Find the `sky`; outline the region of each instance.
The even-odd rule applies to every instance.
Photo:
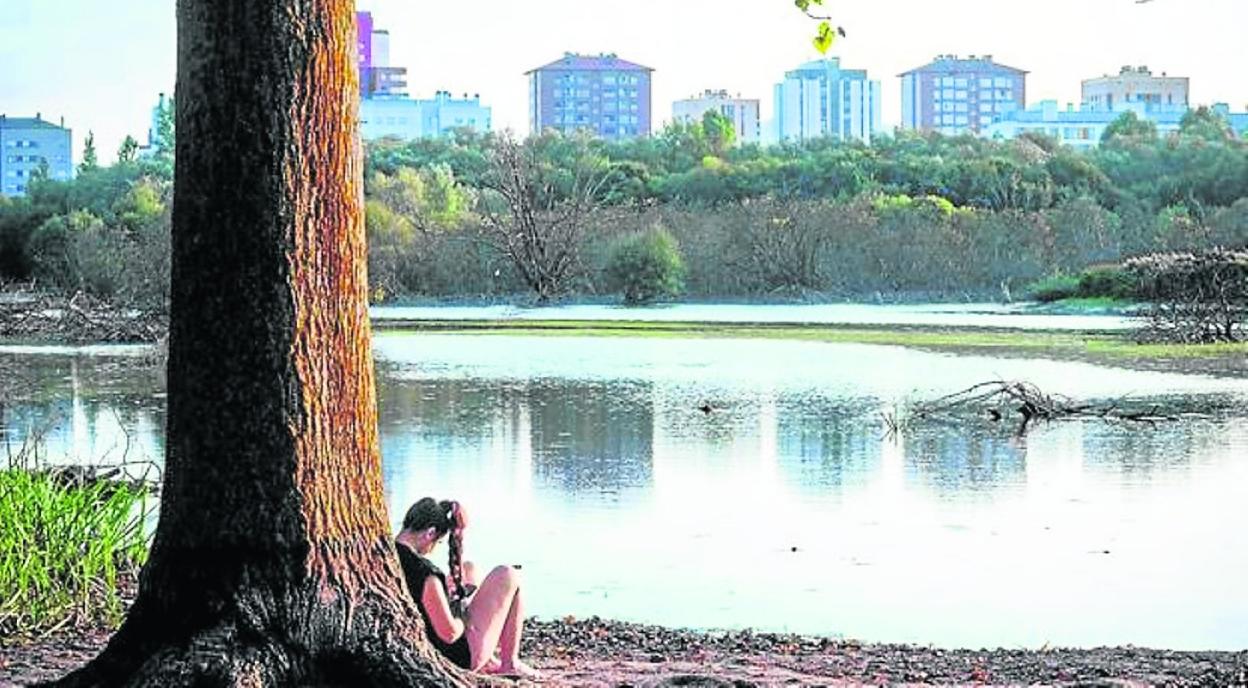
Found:
[[[358,9],[373,11],[378,27],[391,31],[391,63],[408,67],[411,94],[428,98],[436,90],[475,94],[493,108],[495,129],[527,130],[526,71],[557,59],[565,52],[609,53],[654,68],[654,119],[670,119],[672,101],[712,88],[761,99],[763,120],[771,118],[772,87],[786,71],[817,56],[809,41],[814,25],[785,0],[358,0]],[[865,70],[883,83],[883,119],[887,129],[900,122],[900,73],[925,64],[938,54],[991,55],[999,62],[1028,71],[1028,104],[1050,99],[1078,103],[1080,80],[1115,72],[1123,65],[1147,65],[1156,73],[1190,77],[1193,103],[1227,102],[1236,111],[1248,110],[1248,0],[998,0],[828,0],[826,9],[849,34],[832,48],[845,67]],[[102,160],[110,161],[127,133],[145,142],[151,110],[161,92],[172,92],[175,76],[175,0],[0,0],[0,113],[65,121],[73,130],[77,157],[87,130],[93,130]]]

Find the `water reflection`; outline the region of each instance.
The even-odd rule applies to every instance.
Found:
[[[475,512],[468,552],[480,560],[524,563],[537,615],[596,614],[641,621],[709,627],[760,627],[946,645],[1137,644],[1184,648],[1248,646],[1248,600],[1239,582],[1248,565],[1248,478],[1248,425],[1242,381],[1114,370],[1076,363],[945,356],[886,347],[741,340],[607,340],[546,337],[407,336],[378,338],[379,418],[386,487],[395,525],[408,503],[425,494],[461,497]],[[28,393],[0,411],[6,439],[18,441],[39,423],[52,423],[48,450],[71,456],[107,454],[124,438],[155,457],[163,453],[160,379],[133,361],[103,357],[0,357],[0,370],[18,370]],[[1038,426],[1024,438],[984,420],[954,425],[911,419],[897,435],[888,433],[880,413],[964,388],[969,381],[1002,378],[1063,381],[1063,393],[1083,400],[1114,399],[1126,390],[1144,390],[1165,406],[1175,400],[1217,412],[1157,426],[1075,421]]]
[[[496,467],[497,450],[521,447],[533,480],[541,487],[574,496],[583,492],[596,495],[648,490],[653,481],[653,394],[650,384],[625,381],[615,384],[571,380],[543,379],[523,382],[458,379],[427,380],[404,377],[400,366],[382,364],[379,368],[383,382],[380,415],[384,455],[405,461],[436,462],[456,453],[473,468],[489,472]]]
[[[76,355],[24,355],[0,354],[0,435],[6,458],[16,457],[25,446],[37,444],[42,454],[52,459],[81,463],[162,461],[164,453],[163,436],[164,409],[159,375],[145,359],[135,356],[104,358]]]
[[[964,499],[999,490],[1015,490],[1025,482],[1027,470],[1027,445],[1025,437],[1018,437],[1008,427],[982,428],[971,418],[965,427],[952,427],[946,424],[912,422],[907,424],[906,463],[908,467],[908,479],[943,499]]]

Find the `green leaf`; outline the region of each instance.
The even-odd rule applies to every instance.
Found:
[[[794,0],[795,6],[800,10],[804,12],[808,12],[811,4],[811,0]]]
[[[814,47],[822,54],[826,54],[833,44],[835,40],[836,34],[830,23],[826,21],[822,21],[819,26],[813,42]]]

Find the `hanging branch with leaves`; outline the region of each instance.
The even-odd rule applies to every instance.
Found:
[[[833,26],[832,17],[816,14],[813,8],[816,6],[823,7],[825,0],[794,0],[795,6],[813,20],[819,22],[815,36],[812,41],[814,47],[822,54],[826,54],[831,48],[837,37],[846,37],[846,30],[840,26]]]

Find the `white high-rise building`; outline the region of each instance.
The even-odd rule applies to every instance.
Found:
[[[713,91],[707,89],[703,94],[673,102],[673,121],[700,122],[707,111],[713,110],[717,111],[732,122],[738,143],[761,143],[761,137],[759,100],[730,96],[726,90]]]
[[[874,135],[882,132],[881,101],[881,83],[877,80],[869,80],[865,70],[842,70],[838,57],[806,63],[785,75],[785,80],[775,86],[776,129],[780,141],[799,141],[823,137],[832,137],[843,141],[854,140],[870,143]]]

